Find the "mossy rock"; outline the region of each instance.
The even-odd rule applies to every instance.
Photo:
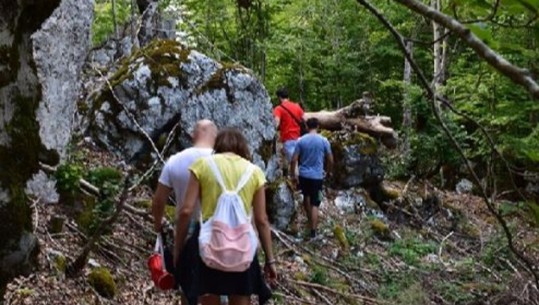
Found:
[[[327,137],[330,143],[335,162],[332,181],[333,187],[340,188],[347,188],[359,186],[365,186],[381,182],[384,174],[383,168],[377,154],[378,145],[377,140],[367,134],[359,132],[341,131],[328,133],[328,131],[321,133]]]
[[[59,272],[64,273],[65,273],[67,265],[67,260],[65,256],[61,255],[57,255],[54,260],[55,267]]]
[[[152,200],[150,199],[136,199],[133,204],[135,207],[147,210],[150,210],[152,206]]]
[[[402,192],[399,189],[385,185],[383,185],[382,188],[383,195],[387,198],[391,200],[394,200],[399,198],[402,196]]]
[[[165,216],[168,221],[172,223],[174,223],[176,216],[176,207],[171,205],[166,205],[165,208]]]
[[[110,271],[104,267],[99,267],[92,270],[88,276],[88,281],[91,286],[103,297],[112,299],[115,295],[117,291],[116,283],[115,282]]]
[[[342,226],[337,224],[334,228],[334,235],[337,240],[341,246],[343,250],[348,251],[350,247],[349,243],[344,230]]]
[[[114,88],[126,81],[135,79],[134,72],[143,65],[147,65],[151,73],[146,87],[157,93],[157,88],[163,86],[170,87],[175,86],[170,82],[171,77],[178,79],[178,85],[185,85],[187,82],[187,78],[181,68],[181,64],[189,61],[189,56],[192,50],[173,40],[169,40],[157,39],[145,47],[136,51],[129,57],[123,59],[120,64],[119,68],[109,80],[111,87]],[[92,99],[95,101],[91,111],[89,121],[93,122],[98,109],[102,107],[105,102],[109,102],[110,112],[102,113],[108,119],[113,121],[118,114],[123,111],[123,107],[117,102],[112,92],[109,87],[108,89],[95,95]]]
[[[388,225],[382,221],[378,219],[374,219],[370,221],[370,225],[373,232],[379,237],[383,239],[387,239],[390,238],[391,231]]]

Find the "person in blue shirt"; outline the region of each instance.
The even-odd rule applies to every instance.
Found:
[[[309,132],[300,138],[297,143],[290,166],[290,171],[293,181],[298,184],[304,198],[303,205],[307,216],[310,229],[310,237],[315,239],[318,222],[318,212],[321,201],[321,193],[325,176],[331,175],[333,164],[333,158],[329,141],[318,133],[319,123],[318,119],[314,118],[309,118],[306,123]],[[296,172],[296,168],[299,162],[299,178]]]

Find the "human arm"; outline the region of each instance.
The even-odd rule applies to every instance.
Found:
[[[168,196],[169,196],[172,190],[171,188],[159,182],[158,184],[152,200],[152,214],[154,222],[154,228],[155,232],[160,232],[162,227],[162,222],[164,215],[165,207],[168,200]]]
[[[296,174],[297,172],[297,168],[299,160],[299,158],[301,150],[300,146],[300,142],[298,141],[291,159],[289,167],[289,172],[288,174],[289,176],[293,182],[297,183],[298,178]]]
[[[278,106],[274,109],[273,114],[275,121],[276,126],[277,130],[280,126],[282,113],[281,108],[281,107]]]
[[[200,185],[199,181],[191,171],[190,176],[187,188],[182,207],[178,210],[177,215],[178,220],[176,226],[174,242],[174,265],[177,266],[179,257],[183,249],[185,239],[186,239],[188,232],[189,225],[191,217],[195,209],[197,199],[199,198],[200,190]]]
[[[253,199],[253,209],[255,222],[259,235],[262,247],[265,254],[266,260],[265,267],[264,269],[271,283],[276,281],[277,275],[275,264],[275,259],[273,253],[272,246],[271,233],[269,221],[266,212],[266,208],[265,187],[261,186],[255,193]]]
[[[329,141],[326,140],[325,143],[325,150],[324,148],[325,154],[325,167],[326,175],[332,176],[333,171],[334,161],[333,155],[331,150],[331,146],[329,142]]]

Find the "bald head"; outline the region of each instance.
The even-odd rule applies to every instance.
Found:
[[[207,119],[203,119],[198,121],[195,125],[193,132],[193,141],[196,146],[201,144],[206,145],[213,146],[215,139],[217,135],[217,127],[213,121]]]

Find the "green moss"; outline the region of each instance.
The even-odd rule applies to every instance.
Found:
[[[94,213],[94,210],[97,204],[96,199],[91,196],[84,196],[81,203],[82,205],[81,209],[78,212],[75,220],[78,226],[85,232],[89,232],[92,226],[96,221]]]
[[[112,298],[116,295],[117,289],[116,284],[109,270],[103,267],[98,267],[100,268],[93,269],[90,273],[88,277],[88,281],[91,286],[102,296],[108,298]]]
[[[344,231],[343,227],[337,224],[334,228],[334,235],[343,249],[343,250],[348,251],[350,247],[349,243]]]
[[[268,162],[275,153],[275,142],[272,140],[265,140],[267,141],[263,141],[259,150],[262,160],[266,163]]]
[[[114,88],[127,80],[132,80],[134,77],[134,72],[143,65],[147,65],[151,72],[151,77],[148,78],[147,89],[155,95],[157,95],[157,89],[164,86],[168,87],[172,87],[169,78],[171,77],[177,79],[180,86],[187,84],[187,78],[181,69],[181,64],[188,62],[191,49],[183,47],[180,43],[170,40],[155,40],[144,48],[137,50],[129,57],[122,60],[117,71],[109,79],[110,85]],[[116,117],[123,109],[122,105],[118,104],[110,90],[106,89],[100,94],[94,98],[94,103],[93,110],[90,114],[90,121],[95,120],[95,110],[100,109],[105,101],[110,104],[110,113],[102,113],[108,121],[114,122]]]
[[[152,203],[152,201],[150,200],[142,199],[138,199],[137,201],[136,199],[134,203],[133,203],[135,207],[145,209],[151,209]]]
[[[58,271],[64,273],[66,269],[67,265],[67,261],[66,257],[62,255],[58,255],[57,257],[56,255],[54,262],[55,262],[55,266]]]
[[[378,219],[374,219],[370,221],[371,228],[376,235],[380,237],[385,239],[390,237],[390,231],[389,226],[382,221]]]
[[[175,218],[176,214],[176,210],[175,206],[170,205],[166,205],[165,208],[165,216],[166,218],[169,222],[174,223]]]
[[[223,89],[226,91],[229,102],[233,100],[226,80],[226,76],[227,72],[233,71],[237,71],[243,73],[251,73],[247,69],[239,64],[235,63],[231,63],[223,62],[222,67],[215,71],[210,78],[198,91],[199,94],[205,92],[212,90],[218,90]]]
[[[377,144],[376,140],[367,134],[359,132],[349,133],[347,140],[346,138],[343,144],[346,146],[355,146],[355,145],[359,146],[358,151],[364,155],[371,155],[377,153]]]

